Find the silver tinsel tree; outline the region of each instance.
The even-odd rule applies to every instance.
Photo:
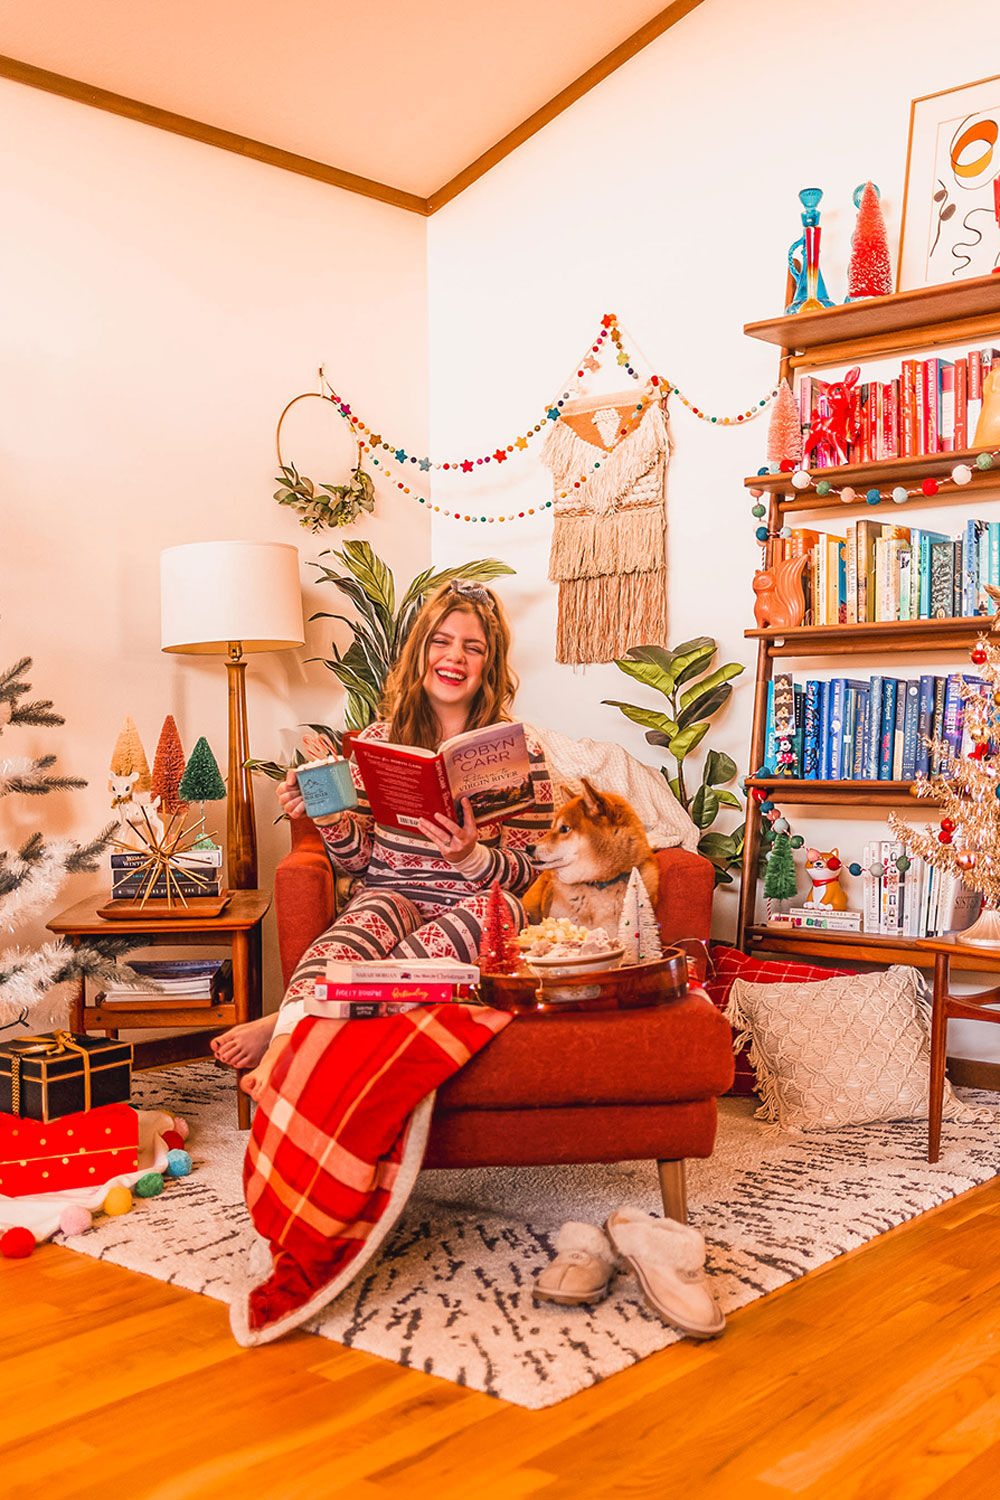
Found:
[[[21,949],[13,939],[17,929],[26,921],[47,911],[69,873],[94,870],[116,827],[112,824],[90,843],[83,845],[68,837],[48,838],[39,832],[32,833],[15,849],[0,848],[0,1036],[24,1029],[39,1033],[66,1024],[67,999],[54,991],[61,982],[84,977],[127,979],[133,972],[116,965],[116,958],[136,945],[128,938],[93,939],[90,944],[75,949],[59,938],[32,950]],[[0,675],[0,814],[4,800],[17,796],[36,797],[55,791],[82,788],[87,782],[55,772],[55,754],[40,757],[5,755],[19,726],[58,726],[65,722],[48,700],[29,700],[30,684],[24,679],[33,662],[26,656]]]

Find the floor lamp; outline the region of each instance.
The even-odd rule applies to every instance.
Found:
[[[254,889],[257,884],[257,850],[251,773],[245,767],[249,752],[246,705],[244,653],[289,649],[304,643],[298,550],[290,544],[240,541],[183,544],[166,549],[161,553],[161,642],[163,651],[182,654],[215,654],[227,656],[228,694],[227,862],[229,885],[235,889]]]

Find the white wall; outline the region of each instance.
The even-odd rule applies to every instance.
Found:
[[[108,817],[107,775],[112,748],[125,715],[134,717],[151,763],[164,715],[174,714],[186,751],[204,733],[226,771],[226,686],[222,659],[164,656],[159,638],[159,553],[168,544],[233,537],[291,542],[300,549],[307,611],[340,608],[335,590],[315,587],[307,561],[361,528],[316,539],[273,500],[275,422],[289,397],[316,386],[321,361],[357,411],[414,441],[426,441],[425,225],[412,214],[13,84],[0,82],[4,163],[0,181],[0,284],[4,289],[4,329],[0,347],[0,494],[0,663],[31,654],[34,695],[54,700],[65,728],[7,730],[0,754],[58,752],[60,766],[89,780],[87,790],[39,799],[7,798],[0,810],[0,847],[9,848],[34,827],[89,837]],[[306,648],[250,659],[247,675],[251,745],[258,757],[289,758],[301,720],[338,722],[336,680],[307,656],[327,654],[334,627],[324,620],[309,627]],[[284,453],[316,480],[342,481],[355,452],[334,409],[317,401],[298,405],[283,437]],[[429,558],[428,523],[417,505],[380,497],[377,514],[363,529],[376,548],[408,577]],[[288,845],[269,782],[257,781],[262,884],[270,885],[275,860]],[[79,876],[60,893],[62,906],[94,889],[98,876]],[[269,940],[269,1002],[277,1001],[273,944]],[[16,934],[25,943],[39,939],[39,924]],[[208,809],[224,833],[225,805]]]
[[[787,248],[799,233],[799,188],[822,186],[823,269],[832,297],[843,298],[855,212],[850,195],[868,177],[880,185],[894,253],[900,215],[911,98],[961,84],[990,69],[977,63],[969,38],[997,40],[1000,26],[991,0],[965,0],[959,25],[943,25],[939,9],[893,0],[874,6],[855,0],[813,11],[789,0],[708,0],[429,221],[432,425],[435,449],[488,451],[522,431],[556,394],[608,310],[619,314],[629,348],[711,414],[736,414],[769,390],[777,369],[777,350],[742,335],[742,325],[781,311]],[[673,397],[670,407],[674,449],[668,479],[669,643],[706,633],[720,640],[720,659],[743,661],[749,670],[705,743],[728,751],[745,772],[752,703],[753,652],[742,633],[752,618],[751,576],[759,557],[742,480],[764,461],[767,419],[741,429],[699,422]],[[447,558],[490,546],[519,570],[505,592],[516,618],[521,711],[572,733],[617,738],[652,764],[657,753],[603,698],[639,701],[642,691],[613,666],[578,669],[554,665],[555,588],[546,581],[550,520],[482,528],[434,518],[434,555]],[[858,858],[868,826],[846,812],[809,822],[810,837]],[[518,502],[545,503],[548,475],[533,458],[503,465],[503,481],[518,477]],[[508,506],[506,486],[488,469],[479,494],[497,513]],[[718,895],[715,931],[726,938],[734,933],[735,898]]]

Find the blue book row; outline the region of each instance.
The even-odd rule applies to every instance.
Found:
[[[796,757],[786,772],[796,778],[827,781],[854,780],[912,781],[916,776],[932,774],[939,768],[926,740],[939,740],[957,756],[963,752],[965,705],[958,686],[960,679],[984,692],[987,686],[981,679],[963,673],[942,677],[927,675],[908,680],[878,675],[865,680],[841,678],[791,683],[794,702],[794,734],[779,739],[774,730],[774,681],[768,684],[765,762],[772,770],[779,765],[779,754],[786,746]],[[787,694],[788,676],[782,679]]]

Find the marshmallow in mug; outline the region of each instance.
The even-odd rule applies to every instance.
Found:
[[[314,819],[330,818],[357,805],[357,795],[348,760],[331,756],[326,758],[306,762],[294,768],[297,782],[307,815]]]

